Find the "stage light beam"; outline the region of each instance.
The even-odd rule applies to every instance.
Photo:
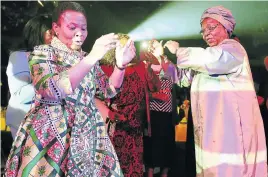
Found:
[[[260,33],[257,29],[253,24],[261,24],[263,29],[268,29],[268,21],[263,18],[267,16],[267,9],[264,8],[267,7],[267,2],[254,2],[256,1],[241,3],[242,2],[222,1],[223,2],[215,1],[208,1],[204,2],[192,1],[187,2],[183,1],[176,2],[169,2],[160,9],[153,14],[129,33],[132,39],[139,41],[155,39],[169,39],[174,40],[179,39],[201,39],[200,31],[201,27],[200,24],[200,20],[201,16],[205,9],[214,6],[222,5],[227,8],[231,10],[236,19],[237,23],[234,33],[240,35],[250,35],[253,33],[256,35]],[[254,11],[255,16],[250,13],[243,13],[245,12],[249,12]]]

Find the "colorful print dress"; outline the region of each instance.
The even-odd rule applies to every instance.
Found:
[[[21,176],[32,176],[36,177],[41,176],[57,177],[61,176],[80,177],[95,177],[112,176],[116,177],[123,176],[120,167],[116,154],[109,138],[105,130],[105,126],[102,118],[94,103],[94,97],[97,86],[103,93],[108,98],[115,96],[116,90],[109,84],[109,80],[99,67],[99,65],[95,65],[85,77],[77,88],[73,90],[66,70],[80,62],[85,53],[70,50],[56,38],[53,38],[51,46],[44,45],[35,47],[29,61],[31,73],[36,94],[35,102],[35,106],[26,116],[19,129],[9,156],[6,167],[6,176],[10,177]]]
[[[126,68],[124,80],[122,85],[121,92],[117,94],[114,98],[110,99],[106,99],[106,103],[111,106],[110,110],[117,114],[123,115],[127,120],[123,122],[117,121],[115,131],[113,137],[110,137],[115,149],[119,159],[120,165],[123,171],[124,177],[143,177],[143,126],[146,104],[145,98],[147,89],[152,92],[159,91],[161,83],[157,76],[151,69],[147,70],[144,63],[140,62],[139,64],[132,66]],[[113,70],[113,66],[101,66],[103,70],[107,75],[111,74]]]

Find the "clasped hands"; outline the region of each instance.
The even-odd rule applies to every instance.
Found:
[[[154,57],[161,58],[161,60],[159,61],[161,65],[165,72],[167,70],[170,63],[170,62],[164,54],[164,48],[166,48],[167,47],[169,51],[173,54],[177,54],[176,53],[179,47],[179,43],[175,41],[168,41],[163,45],[162,46],[162,41],[158,42],[159,41],[155,41],[154,46],[145,56],[147,62],[152,61],[152,62],[154,61],[153,59]]]
[[[94,65],[97,61],[98,61],[102,59],[107,52],[112,49],[116,48],[115,52],[116,54],[116,65],[121,68],[124,68],[127,64],[131,62],[131,61],[136,55],[136,49],[134,45],[134,43],[130,38],[125,45],[126,46],[122,46],[122,43],[121,45],[117,35],[115,33],[111,33],[102,36],[96,40],[92,48],[92,49],[88,55],[91,59]]]
[[[167,47],[169,51],[173,54],[177,54],[176,53],[179,48],[179,43],[175,41],[170,41],[172,40],[168,41],[164,44],[163,48],[164,46],[164,48]]]

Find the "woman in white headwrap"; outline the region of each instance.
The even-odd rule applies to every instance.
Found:
[[[209,46],[207,49],[190,47],[186,48],[181,48],[177,42],[172,41],[168,41],[165,45],[171,52],[177,56],[177,66],[182,70],[186,69],[191,70],[191,75],[188,75],[188,81],[191,81],[191,102],[194,127],[196,159],[196,171],[198,177],[267,177],[267,167],[265,138],[263,124],[254,88],[251,71],[249,64],[247,53],[241,44],[234,40],[229,38],[233,31],[236,23],[232,13],[227,9],[221,6],[208,8],[203,14],[201,20],[202,36]]]

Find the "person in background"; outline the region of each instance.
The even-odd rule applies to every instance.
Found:
[[[268,57],[267,55],[264,59],[264,65],[267,71],[268,71]]]
[[[35,98],[34,107],[28,112],[17,133],[6,166],[6,176],[73,176],[77,177],[96,176],[108,176],[123,177],[118,159],[108,135],[102,118],[95,104],[94,100],[96,89],[98,87],[106,98],[113,98],[119,91],[124,78],[125,66],[135,57],[135,50],[133,41],[128,40],[124,48],[119,42],[118,36],[113,33],[104,35],[97,39],[89,53],[83,52],[82,46],[88,34],[86,13],[83,7],[79,3],[67,1],[68,2],[62,2],[54,9],[52,17],[52,28],[55,33],[50,45],[44,45],[36,46],[29,57],[30,70],[35,92]],[[113,73],[108,78],[103,72],[99,66],[98,61],[103,58],[107,51],[116,47],[116,61]]]
[[[264,126],[266,138],[266,146],[268,146],[268,138],[267,140],[268,134],[268,78],[268,57],[267,55],[264,59],[264,65],[259,70],[260,77],[259,84],[259,89],[257,93],[259,98],[260,96],[261,98],[260,109],[262,115]]]
[[[119,93],[113,98],[104,100],[104,104],[100,104],[98,107],[102,114],[105,112],[107,114],[102,116],[107,119],[104,121],[115,122],[115,130],[110,136],[119,160],[123,173],[124,177],[143,177],[143,142],[144,114],[146,107],[146,99],[148,92],[155,92],[160,90],[160,80],[151,68],[151,64],[149,63],[145,64],[136,57],[131,63],[126,66],[125,74],[120,93]],[[103,70],[109,77],[113,71],[115,60],[114,55],[110,55],[107,53],[104,58],[108,55],[108,59],[103,59],[100,61],[100,65]],[[128,36],[123,34],[119,34],[119,39],[123,42],[128,40]],[[112,53],[115,53],[113,49]],[[103,109],[107,110],[102,111]]]
[[[262,93],[264,97],[264,102],[267,112],[268,110],[268,84],[267,79],[266,80],[266,81],[263,85],[261,89],[263,93]],[[266,76],[263,78],[266,78],[268,77],[268,57],[267,55],[264,59],[264,65],[266,70],[265,74],[266,72]],[[267,113],[266,115],[268,116]]]
[[[203,13],[200,21],[202,30],[201,31],[203,38],[209,46],[206,49],[198,47],[179,47],[179,43],[172,41],[168,41],[164,46],[168,48],[172,54],[176,54],[177,58],[177,66],[179,70],[184,69],[189,69],[195,71],[191,81],[191,104],[194,127],[197,177],[207,177],[211,176],[216,177],[238,177],[245,176],[256,177],[267,176],[267,156],[265,138],[263,123],[253,83],[251,71],[246,51],[240,43],[230,38],[236,23],[231,11],[221,6],[217,6],[206,9]]]
[[[151,127],[151,135],[147,136],[144,140],[145,144],[144,149],[145,165],[148,170],[147,171],[148,177],[152,177],[155,167],[161,167],[161,176],[166,177],[169,171],[173,164],[174,157],[175,151],[175,122],[174,124],[175,113],[177,116],[177,108],[175,91],[173,86],[177,81],[177,73],[176,66],[171,63],[164,54],[163,51],[162,42],[158,42],[157,40],[151,40],[149,43],[148,52],[145,56],[147,57],[145,61],[146,62],[156,63],[151,65],[151,67],[158,76],[161,82],[161,87],[159,92],[152,93],[150,99],[150,105],[149,105],[151,121],[149,123]]]
[[[18,129],[21,122],[24,118],[25,114],[29,111],[32,105],[32,101],[34,98],[35,93],[30,74],[30,71],[28,63],[28,56],[35,46],[43,44],[50,44],[53,36],[52,27],[52,19],[51,15],[43,14],[35,17],[29,20],[26,24],[23,30],[23,39],[20,50],[13,51],[10,56],[6,72],[8,79],[8,84],[11,97],[8,104],[6,115],[6,124],[10,127],[13,139],[15,137]]]

